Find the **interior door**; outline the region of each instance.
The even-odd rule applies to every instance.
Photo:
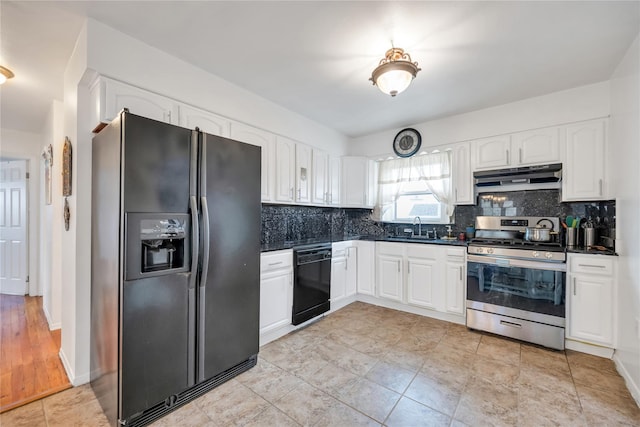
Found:
[[[27,273],[28,269],[27,256],[27,196],[26,161],[22,160],[0,161],[0,293],[19,295],[27,295]]]

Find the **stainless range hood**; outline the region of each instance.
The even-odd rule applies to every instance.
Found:
[[[556,164],[543,165],[515,168],[474,172],[474,182],[477,193],[490,192],[531,190],[544,189],[559,189],[561,185],[562,171],[562,164],[558,163]]]

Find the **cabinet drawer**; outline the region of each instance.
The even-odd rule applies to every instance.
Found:
[[[571,255],[569,263],[569,272],[576,274],[580,273],[589,274],[594,274],[612,276],[614,271],[614,259],[604,256],[599,255],[589,256],[579,256]]]
[[[293,264],[293,258],[291,250],[279,251],[261,254],[261,273],[282,269],[291,269]]]
[[[449,247],[446,251],[447,259],[456,262],[463,262],[465,257],[466,249],[462,247]]]

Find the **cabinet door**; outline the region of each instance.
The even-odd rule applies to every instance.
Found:
[[[445,310],[448,312],[458,314],[464,314],[464,304],[465,268],[463,263],[451,262],[447,262],[446,269],[446,295]]]
[[[176,101],[141,89],[108,79],[104,79],[104,107],[102,116],[102,120],[107,123],[114,119],[122,109],[127,108],[131,113],[167,123],[178,124],[178,109]]]
[[[563,172],[563,191],[562,195],[563,201],[601,200],[606,198],[605,185],[605,120],[597,120],[568,126],[566,130],[566,163]]]
[[[275,200],[281,202],[294,202],[295,172],[295,155],[296,143],[288,138],[277,137],[276,146],[275,163],[276,165],[275,170],[276,180]]]
[[[312,152],[311,148],[303,144],[298,143],[296,146],[296,188],[297,186],[296,202],[301,203],[309,203],[311,199],[310,197],[311,185],[311,174]]]
[[[377,255],[376,266],[377,264],[377,271],[376,278],[379,297],[385,298],[396,301],[402,302],[403,298],[402,288],[404,280],[402,268],[403,258],[401,257],[390,255]]]
[[[357,241],[357,292],[361,294],[371,295],[375,295],[375,243],[368,241]]]
[[[473,141],[474,158],[475,169],[494,169],[509,166],[511,162],[510,142],[511,140],[509,135],[482,139]]]
[[[339,257],[337,258],[332,258],[331,271],[331,302],[335,302],[338,301],[346,296],[347,276],[347,257]]]
[[[367,201],[366,196],[368,183],[367,168],[367,159],[359,157],[342,157],[342,205],[346,207],[365,207]]]
[[[180,103],[179,108],[179,125],[186,128],[193,129],[197,128],[206,133],[223,137],[230,137],[230,121],[227,119],[216,115],[212,113],[189,106]]]
[[[327,183],[328,199],[328,204],[332,206],[341,206],[341,158],[336,156],[329,156],[328,177]]]
[[[346,272],[346,296],[351,296],[356,294],[357,288],[357,278],[358,256],[358,252],[357,247],[354,246],[346,248],[346,261],[347,265]]]
[[[437,260],[407,257],[407,302],[410,304],[433,309],[437,309],[439,304],[437,287],[442,285],[437,282]]]
[[[570,277],[569,314],[569,324],[568,337],[603,345],[611,346],[613,342],[613,279],[606,277],[599,277],[595,275],[574,275]]]
[[[256,128],[236,122],[231,123],[231,138],[243,142],[262,147],[261,178],[261,198],[263,202],[273,201],[273,171],[275,162],[273,154],[275,142],[275,135],[260,129]]]
[[[454,199],[454,204],[459,205],[475,204],[475,195],[472,172],[470,147],[470,143],[463,143],[455,146],[453,150],[453,177]]]
[[[276,274],[264,275],[261,277],[260,294],[260,335],[277,328],[291,323],[292,301],[292,274],[289,270],[284,272]]]
[[[370,208],[374,208],[376,204],[377,200],[377,193],[378,169],[378,165],[375,161],[366,159],[366,176],[365,199],[365,207]]]
[[[312,154],[313,163],[312,168],[312,173],[313,177],[312,182],[312,188],[311,203],[323,205],[329,203],[328,190],[327,183],[328,185],[328,157],[327,153],[321,150],[313,149]]]
[[[513,156],[515,157],[511,164],[520,165],[526,165],[556,163],[561,161],[560,157],[559,134],[560,130],[557,126],[552,128],[546,128],[514,134],[512,138],[514,150]]]

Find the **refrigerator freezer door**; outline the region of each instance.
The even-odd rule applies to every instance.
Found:
[[[203,134],[200,146],[201,158],[200,200],[208,217],[203,219],[209,234],[203,237],[203,245],[208,245],[208,257],[202,261],[208,265],[206,279],[200,282],[198,289],[198,381],[206,380],[242,362],[258,353],[259,339],[259,278],[261,207],[260,197],[261,151],[258,147],[215,136]]]
[[[138,413],[166,400],[170,396],[187,389],[194,382],[189,377],[187,368],[190,356],[188,331],[189,317],[188,290],[189,274],[174,274],[124,282],[122,314],[122,407],[121,419],[125,420]]]

